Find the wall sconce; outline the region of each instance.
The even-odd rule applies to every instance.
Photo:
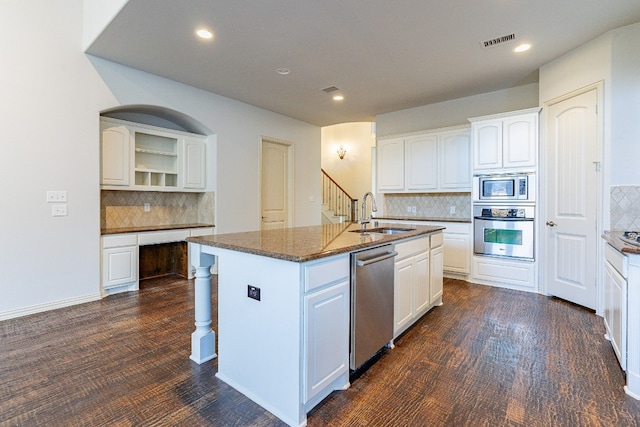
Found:
[[[347,152],[347,151],[343,145],[340,145],[338,149],[337,148],[337,153],[338,155],[341,160],[343,159]]]

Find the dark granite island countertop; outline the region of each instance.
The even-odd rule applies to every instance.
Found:
[[[445,227],[433,226],[419,226],[403,224],[385,224],[384,227],[411,229],[411,231],[395,234],[380,234],[376,233],[366,234],[355,232],[361,229],[361,225],[356,223],[341,223],[325,225],[289,228],[284,229],[221,234],[187,238],[188,242],[269,257],[287,261],[300,262],[305,262],[334,255],[356,251],[367,248],[441,231]],[[372,228],[370,223],[367,228]]]

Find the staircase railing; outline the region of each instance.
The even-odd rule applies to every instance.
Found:
[[[327,205],[330,210],[333,210],[335,215],[344,217],[347,221],[355,221],[357,200],[353,198],[337,183],[330,177],[324,169],[321,169],[322,175],[322,203]]]

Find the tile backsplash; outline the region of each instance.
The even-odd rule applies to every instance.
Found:
[[[214,192],[200,193],[148,192],[134,191],[118,191],[102,190],[101,195],[101,228],[139,227],[163,225],[173,225],[199,223],[214,224]],[[150,210],[145,213],[144,208],[145,203],[150,204]]]
[[[413,194],[384,194],[384,210],[383,215],[390,216],[408,216],[420,218],[438,218],[467,219],[471,219],[471,193],[417,193]],[[406,208],[416,206],[416,213],[409,213]],[[455,212],[451,214],[451,207],[454,207]]]
[[[610,226],[611,230],[640,231],[640,186],[611,186],[610,197]]]

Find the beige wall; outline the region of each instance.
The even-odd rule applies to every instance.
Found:
[[[365,122],[348,123],[325,127],[321,131],[321,166],[352,198],[361,199],[364,194],[372,189],[371,178],[371,150],[375,143],[375,136],[372,132],[372,123]],[[343,160],[339,158],[336,152],[341,144],[346,148],[347,152]]]

